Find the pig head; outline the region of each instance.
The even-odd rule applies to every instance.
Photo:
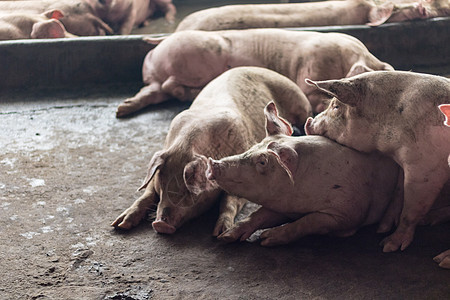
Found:
[[[404,182],[404,202],[399,224],[395,232],[383,241],[384,251],[388,252],[406,248],[413,239],[415,227],[429,210],[440,191],[449,178],[450,173],[447,164],[450,145],[450,135],[447,128],[443,126],[444,117],[436,107],[440,104],[450,102],[450,81],[443,77],[410,72],[372,72],[345,79],[319,82],[306,81],[334,97],[327,109],[313,119],[309,119],[305,126],[306,133],[324,135],[342,144],[364,152],[372,152],[377,151],[393,158],[403,169],[405,175]],[[386,231],[390,227],[384,225]]]

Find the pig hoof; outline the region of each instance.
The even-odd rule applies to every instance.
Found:
[[[287,242],[282,239],[280,234],[277,233],[277,230],[273,229],[270,229],[265,231],[261,234],[260,239],[262,239],[261,244],[261,246],[269,247],[279,245],[286,244]]]
[[[433,258],[433,260],[437,263],[438,263],[441,268],[450,269],[450,249],[446,251]]]
[[[116,112],[116,117],[119,118],[120,118],[135,112],[141,108],[140,102],[135,99],[131,98],[130,99],[126,99],[123,103],[119,104],[119,105]]]
[[[165,222],[165,221],[160,220],[158,221],[154,221],[152,224],[153,229],[157,232],[160,233],[169,234],[173,234],[176,230],[177,229],[173,226]]]
[[[146,211],[142,211],[133,207],[131,207],[126,210],[118,217],[117,216],[116,220],[110,225],[116,228],[125,229],[127,230],[138,225],[143,218],[144,218]]]
[[[408,247],[412,240],[412,238],[404,237],[405,238],[398,237],[395,233],[390,236],[386,237],[388,238],[383,239],[380,245],[383,246],[383,252],[392,252],[396,251],[400,249],[402,251]]]
[[[214,235],[216,237],[232,228],[233,226],[234,225],[232,220],[228,217],[220,217],[216,223],[213,233],[213,237]]]

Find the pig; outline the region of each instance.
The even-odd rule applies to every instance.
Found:
[[[176,15],[176,9],[171,0],[106,0],[102,3],[93,3],[92,5],[97,15],[109,25],[113,28],[114,32],[123,35],[130,34],[133,28],[144,25],[149,18],[159,9],[165,13],[165,17],[168,22],[173,23]]]
[[[134,112],[148,105],[162,102],[173,97],[183,101],[192,101],[202,88],[213,79],[227,70],[239,66],[253,66],[264,67],[275,71],[289,78],[298,84],[308,98],[315,113],[319,112],[324,109],[328,99],[321,93],[304,83],[305,78],[311,77],[317,80],[336,79],[350,76],[372,70],[393,70],[392,66],[379,60],[369,52],[365,46],[357,39],[346,34],[291,31],[280,29],[246,29],[209,32],[201,31],[188,31],[178,32],[164,38],[147,38],[148,42],[159,44],[147,54],[144,60],[142,72],[145,85],[135,96],[127,99],[119,105],[116,113],[116,117],[122,117]]]
[[[439,265],[439,266],[443,268],[450,269],[450,249],[449,249],[440,254],[435,257],[434,256],[434,261],[436,261]],[[443,104],[438,106],[441,111],[445,116],[445,120],[444,122],[445,126],[450,127],[450,104]],[[449,154],[448,159],[448,164],[450,168],[450,149],[448,149]]]
[[[329,1],[281,4],[256,4],[230,5],[202,10],[193,13],[184,18],[177,27],[175,31],[194,30],[201,30],[210,31],[236,29],[297,27],[343,25],[366,25],[377,26],[387,22],[395,22],[433,17],[450,15],[447,11],[425,2],[417,1],[407,1],[411,3],[393,3],[389,1],[377,2],[370,0],[347,0],[345,1]]]
[[[58,20],[63,24],[67,31],[74,35],[83,36],[88,36],[112,34],[113,30],[103,21],[96,15],[92,5],[102,5],[103,0],[63,0],[59,1],[49,0],[40,0],[36,1],[0,1],[0,15],[7,15],[18,12],[22,13],[39,14],[56,9],[61,11],[65,16]]]
[[[339,143],[363,152],[380,152],[394,159],[404,170],[404,197],[399,222],[395,231],[381,242],[384,252],[391,252],[399,249],[404,250],[412,242],[416,226],[429,211],[441,189],[449,181],[450,173],[448,166],[448,160],[450,145],[450,130],[443,125],[444,117],[436,107],[440,104],[450,104],[450,80],[443,77],[412,72],[394,71],[378,71],[358,75],[348,79],[320,81],[306,80],[312,85],[334,97],[327,109],[305,124],[305,132],[310,135],[323,135]],[[382,220],[379,229],[380,233],[389,231],[395,222],[395,213]]]
[[[234,219],[244,203],[244,199],[225,194],[217,187],[211,188],[205,176],[206,164],[206,155],[217,159],[241,152],[264,137],[262,108],[273,99],[280,105],[280,110],[290,123],[301,126],[312,113],[312,108],[300,88],[287,78],[271,70],[254,67],[242,67],[229,70],[210,82],[198,95],[188,110],[183,111],[172,120],[164,145],[164,149],[155,153],[149,165],[148,173],[140,189],[146,188],[144,194],[139,198],[111,224],[118,228],[129,229],[138,224],[144,217],[148,209],[157,203],[156,220],[151,224],[158,233],[172,234],[186,221],[199,215],[210,207],[220,198],[220,215],[213,232],[215,236],[228,229],[234,224]]]
[[[292,129],[288,122],[279,117],[275,104],[271,101],[264,110],[266,118],[266,138],[243,153],[218,160],[209,157],[206,173],[207,178],[231,195],[244,198],[262,206],[258,210],[229,230],[217,237],[227,242],[245,240],[257,229],[268,228],[287,223],[288,224],[270,229],[261,234],[262,246],[271,246],[285,244],[311,234],[329,234],[343,237],[353,235],[360,227],[378,222],[396,192],[399,167],[393,160],[376,154],[365,154],[341,145],[327,138],[319,136],[291,136]]]
[[[66,31],[62,23],[57,20],[63,17],[62,11],[54,10],[40,14],[20,14],[18,13],[5,16],[0,16],[0,40],[30,39],[31,38],[53,38],[76,37]]]

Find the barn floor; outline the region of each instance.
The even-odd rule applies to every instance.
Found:
[[[115,231],[109,224],[141,194],[136,191],[146,173],[146,167],[154,152],[161,149],[171,119],[189,104],[172,101],[154,107],[127,119],[115,119],[117,104],[138,92],[139,84],[128,85],[69,91],[49,96],[42,94],[0,95],[0,268],[3,274],[0,278],[0,299],[291,299],[446,299],[450,294],[450,271],[441,269],[431,260],[435,255],[450,248],[450,223],[431,227],[419,227],[413,244],[403,252],[384,254],[378,244],[384,235],[377,234],[375,226],[366,227],[350,238],[335,238],[323,236],[308,237],[288,246],[264,248],[257,241],[225,245],[211,236],[218,211],[217,207],[187,224],[171,236],[156,234],[148,220],[129,232]],[[150,27],[137,29],[133,33],[171,32],[175,27],[158,18]],[[198,7],[178,5],[179,19]],[[255,208],[249,205],[244,214]]]
[[[351,238],[309,237],[287,246],[268,248],[261,247],[257,241],[225,245],[211,236],[217,212],[217,207],[183,227],[172,236],[158,234],[152,230],[150,221],[146,221],[130,232],[118,232],[108,225],[139,196],[136,190],[146,173],[146,166],[154,151],[161,149],[171,118],[187,105],[175,101],[156,106],[128,119],[119,120],[114,117],[116,106],[125,98],[134,94],[138,87],[126,86],[120,88],[73,93],[65,97],[43,97],[32,101],[0,100],[0,233],[2,238],[0,268],[4,274],[0,279],[0,299],[373,299],[445,299],[450,295],[449,271],[441,269],[432,260],[433,256],[450,247],[450,224],[418,228],[414,243],[403,252],[384,254],[378,244],[382,238],[373,226],[364,228]]]

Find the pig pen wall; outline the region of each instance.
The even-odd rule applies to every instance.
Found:
[[[123,84],[141,84],[141,66],[146,53],[155,46],[143,42],[141,35],[131,35],[129,36],[83,37],[72,39],[38,40],[28,40],[0,42],[0,85],[1,97],[28,91],[36,93],[57,89],[82,89],[87,86],[91,86]],[[372,53],[380,59],[393,65],[397,69],[445,75],[450,74],[450,17],[411,22],[385,24],[381,26],[372,28],[368,26],[332,26],[309,28],[294,28],[290,30],[314,30],[324,32],[341,32],[354,36],[363,42]]]

